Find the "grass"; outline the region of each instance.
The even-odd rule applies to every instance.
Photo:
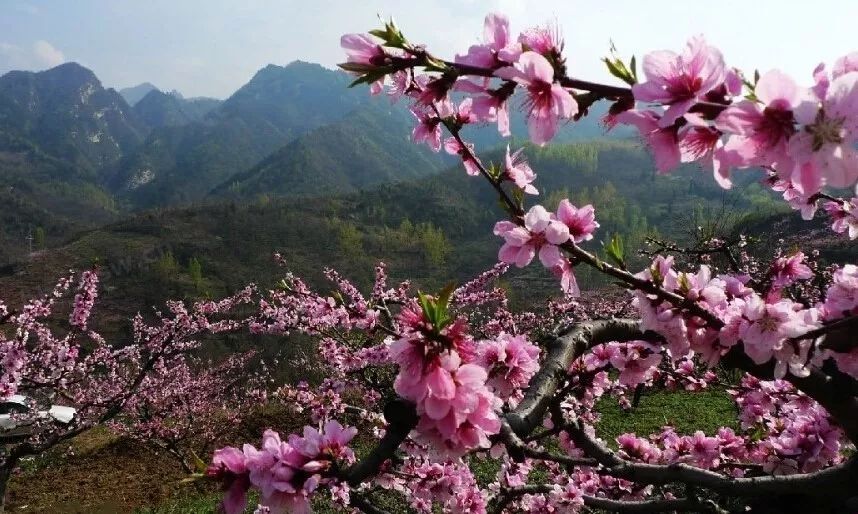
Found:
[[[658,391],[643,394],[639,405],[633,410],[623,411],[614,398],[603,398],[597,405],[597,409],[603,415],[597,427],[597,435],[611,444],[617,436],[624,433],[634,433],[638,435],[647,435],[658,431],[665,426],[672,426],[680,434],[691,434],[698,429],[712,435],[720,426],[738,429],[736,405],[723,389],[715,389],[693,393]]]

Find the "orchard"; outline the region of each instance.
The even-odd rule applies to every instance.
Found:
[[[858,237],[858,199],[850,195],[858,180],[858,52],[808,71],[806,87],[779,70],[747,73],[729,66],[719,50],[696,35],[680,51],[658,50],[627,61],[613,55],[603,60],[619,86],[578,79],[573,61],[566,62],[560,28],[542,25],[514,34],[505,15],[488,14],[482,42],[448,59],[410,41],[392,21],[369,33],[344,35],[340,41],[348,60],[340,66],[377,95],[410,102],[414,117],[413,142],[459,158],[466,173],[495,191],[503,209],[495,226],[499,264],[467,283],[430,292],[417,290],[408,282],[392,284],[380,263],[372,290],[364,292],[334,270],[325,270],[335,293],[318,292],[287,270],[283,281],[266,293],[250,287],[233,297],[190,305],[174,301],[154,325],[136,318],[130,345],[110,345],[86,325],[97,296],[95,272],[61,281],[54,293],[17,311],[0,304],[0,318],[14,330],[2,338],[2,394],[44,389],[47,398],[66,398],[80,413],[70,427],[50,427],[8,451],[0,462],[0,478],[7,478],[24,455],[36,454],[96,424],[120,423],[136,437],[162,443],[190,469],[189,454],[175,443],[218,424],[175,421],[206,419],[206,405],[230,402],[232,411],[252,408],[267,398],[262,374],[239,398],[217,384],[247,366],[251,357],[240,356],[206,373],[188,357],[203,335],[234,331],[280,336],[300,333],[317,341],[321,385],[283,384],[272,396],[312,420],[299,434],[262,433],[260,441],[217,449],[195,477],[222,485],[224,512],[236,514],[257,503],[256,513],[311,512],[313,502],[324,496],[345,511],[384,513],[382,498],[395,493],[415,512],[714,512],[858,512],[858,345],[850,333],[858,324],[858,265],[824,267],[809,250],[784,249],[766,261],[747,253],[744,241],[703,240],[693,247],[656,243],[649,267],[632,270],[620,239],[610,239],[598,254],[582,246],[599,235],[599,206],[560,201],[555,210],[539,204],[538,170],[530,168],[524,150],[509,145],[500,163],[483,162],[468,137],[469,127],[494,123],[502,136],[511,136],[510,109],[524,110],[531,143],[549,145],[562,124],[575,124],[597,101],[610,103],[604,126],[634,126],[663,175],[686,163],[696,163],[726,189],[738,174],[763,173],[762,182],[804,217],[827,216],[833,231],[851,239]],[[626,432],[608,442],[597,436],[605,399],[631,410],[649,390],[703,391],[724,388],[736,404],[737,424],[683,435],[669,425],[653,433]],[[515,311],[499,281],[510,267],[544,266],[555,276],[561,296],[532,311]],[[607,276],[621,294],[597,299],[581,297],[575,274],[583,266]],[[47,322],[56,301],[75,290],[66,330],[59,333]],[[474,471],[487,461],[497,470],[488,482]],[[199,377],[176,380],[170,368]],[[177,406],[167,404],[174,397],[188,398]]]

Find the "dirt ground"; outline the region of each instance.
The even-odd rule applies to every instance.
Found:
[[[64,447],[56,449],[46,456],[23,463],[20,471],[10,482],[7,500],[7,513],[23,514],[127,514],[143,507],[153,507],[178,497],[216,491],[215,484],[178,484],[187,476],[176,461],[165,455],[158,455],[138,442],[116,436],[104,428],[95,428],[77,437]],[[288,412],[277,406],[269,406],[250,415],[223,443],[256,442],[265,428],[271,427],[284,433],[295,431],[307,421],[304,417]],[[199,491],[194,488],[206,488]]]
[[[24,468],[9,484],[8,512],[25,514],[45,513],[70,514],[97,513],[112,514],[129,513],[140,507],[153,505],[181,492],[180,488],[194,487],[176,484],[185,476],[177,465],[165,457],[159,457],[132,441],[111,436],[105,432],[94,431],[83,435],[73,441],[68,451],[48,456],[51,466],[35,461],[25,463]]]

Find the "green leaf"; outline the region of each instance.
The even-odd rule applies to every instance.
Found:
[[[524,191],[518,188],[514,188],[512,192],[513,199],[518,207],[522,209],[524,198]]]
[[[392,68],[386,66],[384,67],[373,67],[372,70],[359,77],[348,86],[350,88],[363,83],[370,84],[386,76],[390,72],[392,71]]]
[[[624,251],[624,247],[621,236],[614,234],[608,244],[604,246],[605,252],[608,258],[615,264],[625,269]]]
[[[614,76],[621,79],[623,78],[622,72],[620,70],[617,66],[616,61],[610,59],[606,57],[602,59],[606,65],[610,74]]]
[[[178,481],[178,484],[186,484],[195,482],[205,478],[207,476],[202,473],[195,473]]]
[[[452,296],[452,295],[456,288],[456,284],[453,282],[449,282],[439,293],[438,298],[438,302],[446,309]]]
[[[430,316],[430,308],[429,299],[423,292],[418,290],[417,295],[418,293],[418,303],[420,304],[421,308],[428,319]]]
[[[350,62],[343,63],[337,64],[338,67],[346,71],[357,73],[365,73],[370,72],[376,69],[377,67],[373,65],[364,63]]]
[[[617,48],[611,39],[609,48],[610,56],[602,59],[607,66],[610,73],[615,77],[632,86],[637,83],[637,70],[636,57],[632,56],[629,67],[625,65],[622,59],[617,56]]]
[[[204,473],[207,469],[207,465],[197,454],[192,448],[190,451],[195,469],[200,473]]]

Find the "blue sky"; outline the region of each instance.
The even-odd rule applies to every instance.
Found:
[[[66,61],[76,61],[92,69],[106,86],[119,88],[148,81],[165,90],[176,89],[188,96],[226,97],[267,63],[285,64],[299,58],[330,67],[343,60],[338,44],[341,33],[365,31],[378,25],[377,15],[393,16],[411,41],[426,43],[436,54],[449,56],[479,39],[484,14],[495,9],[510,15],[514,31],[556,19],[564,32],[570,73],[585,79],[606,79],[598,58],[606,54],[611,39],[626,56],[657,49],[680,49],[689,36],[702,33],[724,52],[727,63],[744,70],[780,68],[807,83],[816,64],[858,49],[854,23],[858,18],[858,0],[774,0],[705,2],[693,0],[572,0],[535,2],[526,0],[431,0],[411,1],[389,0],[270,1],[252,0],[1,0],[0,5],[0,73],[15,69],[41,70]]]

